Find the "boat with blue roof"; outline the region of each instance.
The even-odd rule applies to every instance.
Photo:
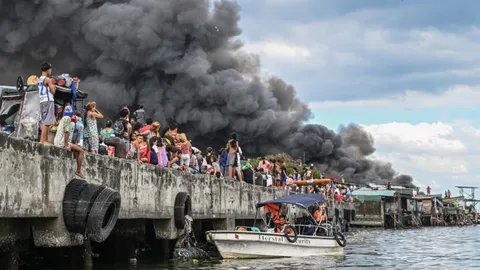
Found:
[[[231,230],[215,230],[206,232],[207,240],[215,244],[223,259],[244,259],[276,257],[303,257],[323,255],[342,255],[346,244],[346,238],[335,225],[335,221],[331,222],[326,218],[325,200],[322,194],[295,194],[256,204],[257,215],[263,222],[257,226],[257,217],[253,226],[238,226]]]

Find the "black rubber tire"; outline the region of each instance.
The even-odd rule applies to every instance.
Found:
[[[16,89],[19,95],[22,95],[24,92],[24,80],[22,76],[18,76],[17,79],[16,85]]]
[[[342,247],[345,247],[347,242],[345,237],[341,232],[337,232],[335,233],[334,234],[334,238],[338,244]]]
[[[297,242],[298,234],[294,226],[290,225],[286,225],[284,228],[284,235],[288,242],[293,243]],[[288,234],[288,230],[289,228],[292,229],[293,233],[293,238],[291,234]]]
[[[184,229],[185,227],[185,216],[187,215],[191,216],[192,214],[192,205],[191,198],[189,194],[185,192],[179,192],[176,196],[175,200],[174,209],[174,217],[175,227],[178,229]]]
[[[75,211],[82,192],[85,187],[89,184],[84,180],[80,179],[72,179],[66,186],[64,193],[63,204],[63,210],[62,208],[64,221],[66,227],[69,232],[74,232],[75,216]]]
[[[85,233],[87,222],[88,214],[94,202],[98,195],[106,186],[102,186],[94,184],[88,184],[83,190],[80,197],[80,200],[78,201],[75,213],[74,231],[72,232],[84,234]]]
[[[113,230],[118,219],[119,214],[121,205],[121,197],[119,192],[113,189],[106,187],[99,193],[88,215],[86,232],[90,239],[96,242],[100,243],[107,239]]]

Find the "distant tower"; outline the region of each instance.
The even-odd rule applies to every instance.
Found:
[[[459,190],[459,196],[460,196],[464,197],[463,202],[464,200],[464,207],[466,210],[467,206],[467,202],[468,202],[474,207],[476,207],[476,205],[480,200],[476,200],[475,197],[475,190],[479,188],[478,187],[466,186],[456,186]]]

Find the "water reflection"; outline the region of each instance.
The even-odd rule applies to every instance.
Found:
[[[93,268],[105,270],[111,269],[128,270],[132,269],[141,270],[178,269],[227,269],[244,270],[257,269],[261,270],[294,269],[304,270],[315,269],[403,269],[434,269],[438,270],[445,269],[480,269],[480,258],[477,254],[480,247],[478,239],[480,235],[480,227],[443,227],[441,228],[427,228],[395,231],[389,230],[359,230],[348,234],[348,242],[344,256],[329,257],[297,258],[262,260],[238,260],[194,263],[189,261],[165,264],[145,263],[139,262],[137,266],[127,265],[97,265]]]

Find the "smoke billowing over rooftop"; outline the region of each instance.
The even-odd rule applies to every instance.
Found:
[[[310,108],[297,98],[295,89],[278,77],[260,78],[260,62],[258,57],[245,52],[238,37],[242,31],[239,27],[240,5],[231,1],[214,2],[213,9],[209,0],[114,0],[110,1],[92,0],[0,0],[0,84],[14,84],[16,76],[38,74],[41,63],[46,60],[53,64],[55,74],[66,72],[82,78],[81,89],[90,93],[90,98],[96,100],[100,109],[108,115],[115,116],[122,104],[143,105],[152,118],[160,120],[163,126],[173,121],[177,122],[197,145],[222,147],[231,131],[239,135],[243,151],[253,156],[286,151],[295,158],[306,157],[307,161],[319,165],[328,175],[337,176],[344,175],[346,179],[359,183],[372,182],[410,185],[413,179],[409,176],[398,176],[391,164],[365,159],[375,151],[373,139],[367,132],[357,125],[344,126],[339,135],[323,126],[304,124],[311,116]]]

